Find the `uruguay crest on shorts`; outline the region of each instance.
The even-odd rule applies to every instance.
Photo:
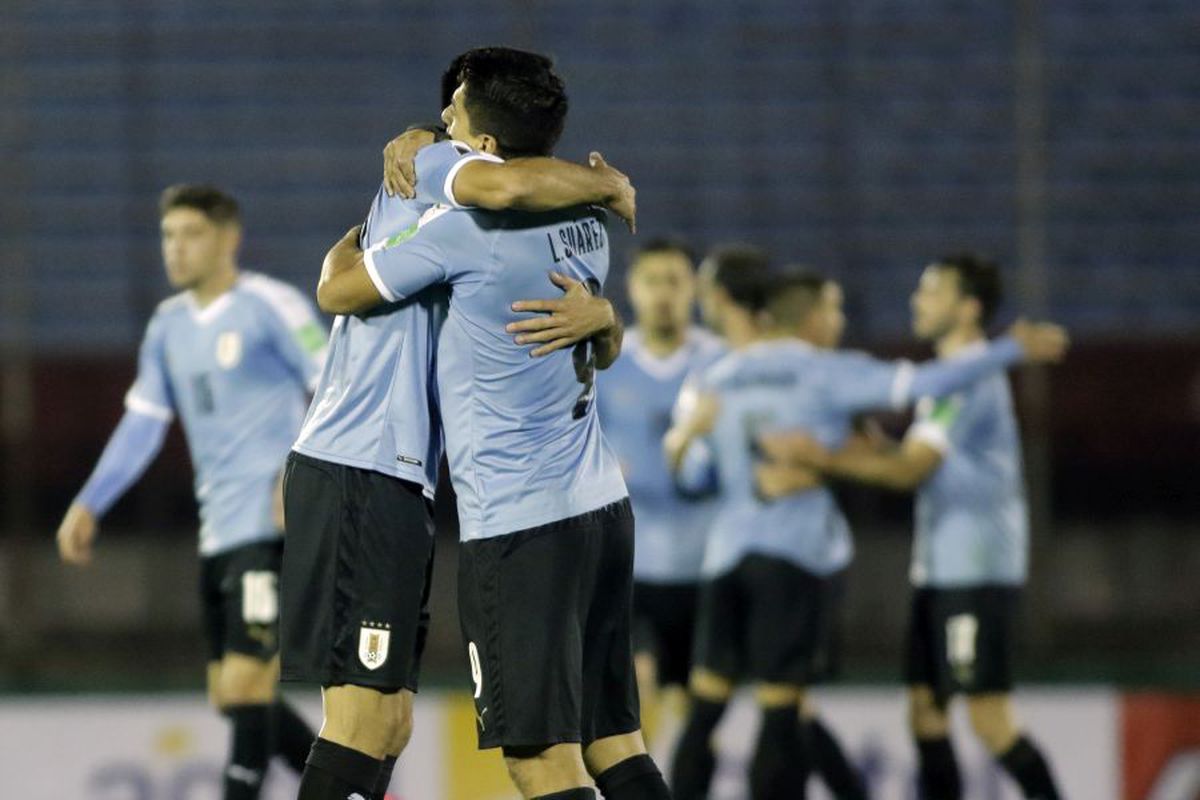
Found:
[[[390,625],[382,623],[364,622],[360,628],[358,652],[359,659],[363,666],[370,670],[378,669],[387,661],[390,637]]]

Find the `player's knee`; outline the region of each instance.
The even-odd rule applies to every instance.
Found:
[[[641,696],[645,698],[649,697],[657,687],[657,663],[653,654],[641,652],[634,655],[635,674]]]
[[[249,656],[238,654],[228,654],[222,662],[217,682],[217,695],[222,707],[271,703],[275,697],[278,678],[278,664],[276,660],[265,661]]]
[[[210,661],[207,666],[206,679],[206,691],[209,704],[216,709],[222,709],[225,705],[221,698],[220,689],[220,673],[221,663],[218,661]]]
[[[733,682],[727,678],[719,674],[703,668],[694,668],[689,677],[689,692],[701,700],[713,703],[726,703],[733,694]]]
[[[503,749],[506,766],[513,782],[525,797],[537,797],[588,785],[591,780],[584,765],[581,748],[578,744],[558,744],[547,746],[507,747]]]
[[[803,704],[805,693],[802,687],[792,684],[770,683],[759,683],[754,686],[754,694],[756,702],[761,708],[772,709],[788,706],[796,707],[798,711]]]
[[[999,755],[1008,751],[1019,737],[1009,699],[1002,695],[985,695],[968,698],[968,709],[970,722],[975,733],[987,749],[994,755]]]
[[[585,765],[591,776],[597,776],[614,766],[629,759],[647,753],[646,746],[640,730],[631,733],[604,737],[589,744],[583,751]]]
[[[321,737],[376,758],[399,754],[412,732],[411,711],[411,700],[406,704],[402,698],[405,692],[387,693],[368,688],[347,685],[326,688],[324,692],[324,704],[325,721],[321,731]]]
[[[947,737],[949,733],[949,719],[944,708],[940,706],[934,693],[930,687],[916,686],[909,689],[909,717],[910,729],[916,739],[934,739]]]

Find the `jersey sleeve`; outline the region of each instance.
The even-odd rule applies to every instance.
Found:
[[[457,208],[468,207],[459,203],[454,193],[454,182],[463,166],[472,161],[502,162],[501,158],[473,150],[461,142],[450,140],[423,147],[417,154],[414,165],[416,176],[416,200],[429,205],[445,205]]]
[[[169,425],[167,420],[131,409],[127,410],[111,437],[100,459],[76,500],[98,517],[104,515],[111,507],[144,472],[161,448]]]
[[[364,260],[367,271],[375,287],[387,302],[397,302],[413,295],[429,286],[450,281],[452,277],[450,263],[463,237],[470,238],[462,223],[463,214],[444,207],[434,207],[425,213],[416,224],[364,251]]]
[[[832,406],[850,412],[859,412],[873,409],[902,408],[906,405],[914,367],[910,362],[879,360],[864,353],[852,352],[836,352],[825,355],[822,361],[824,386]]]
[[[263,283],[261,295],[272,312],[267,318],[267,327],[276,350],[299,381],[311,391],[315,389],[324,365],[328,344],[328,333],[310,302],[294,287],[284,284],[275,283],[269,285]]]
[[[128,410],[166,422],[173,420],[176,407],[174,396],[170,385],[165,356],[164,321],[157,313],[148,324],[139,351],[137,377],[125,397],[125,405]]]

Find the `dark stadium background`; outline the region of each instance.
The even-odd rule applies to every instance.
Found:
[[[506,43],[555,53],[571,92],[572,110],[560,155],[578,160],[594,147],[631,175],[639,189],[641,230],[684,233],[700,247],[736,239],[766,245],[780,262],[802,262],[841,278],[849,295],[849,343],[892,354],[925,355],[907,333],[907,297],[923,264],[944,251],[968,247],[1002,260],[1013,298],[1007,309],[1068,324],[1077,345],[1065,366],[1019,379],[1035,525],[1033,572],[1022,633],[1021,675],[1028,679],[1200,689],[1200,530],[1200,7],[1191,0],[1068,0],[660,2],[498,2],[143,0],[5,0],[0,7],[0,509],[0,691],[199,687],[203,659],[195,584],[195,513],[186,451],[178,431],[146,477],[105,520],[96,563],[84,572],[59,565],[52,532],[119,417],[141,329],[167,289],[158,256],[156,195],[172,181],[211,181],[229,189],[244,203],[247,232],[242,264],[312,288],[326,247],[362,217],[380,176],[380,148],[407,124],[436,117],[440,70],[457,51],[479,44]],[[846,673],[859,681],[896,682],[907,592],[908,504],[857,490],[847,495],[858,540],[846,630]],[[466,685],[453,605],[455,534],[448,491],[441,498],[434,630],[426,673],[435,684]],[[620,264],[609,291],[621,296]]]

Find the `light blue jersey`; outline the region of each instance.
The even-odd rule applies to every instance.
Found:
[[[634,574],[638,581],[660,583],[694,582],[699,580],[708,528],[714,508],[712,500],[689,499],[677,489],[662,452],[662,440],[671,423],[674,403],[687,376],[703,371],[726,351],[720,339],[702,328],[691,327],[681,348],[663,359],[645,349],[638,328],[629,328],[625,334],[621,358],[598,377],[597,406],[605,435],[619,459],[637,521]]]
[[[125,398],[130,412],[167,420],[178,414],[190,448],[195,475],[195,490],[200,512],[200,553],[210,556],[255,540],[279,535],[272,518],[274,488],[303,417],[309,389],[314,386],[326,351],[326,333],[309,302],[293,287],[263,275],[243,272],[231,289],[201,310],[188,292],[162,302],[149,322],[140,351],[137,379]]]
[[[452,290],[449,312],[438,346],[438,386],[452,478],[457,495],[462,540],[492,537],[572,517],[623,499],[627,494],[616,457],[603,438],[594,402],[594,356],[588,343],[541,358],[531,358],[530,347],[516,345],[504,325],[527,316],[510,311],[515,300],[543,297],[556,291],[547,276],[554,269],[601,288],[609,267],[608,235],[601,210],[581,208],[546,214],[491,213],[440,207],[428,210],[415,230],[366,251],[366,265],[379,292],[391,303],[407,299],[433,284],[448,283]]]
[[[942,454],[943,462],[919,490],[916,499],[916,528],[910,576],[913,585],[947,588],[997,584],[1020,585],[1026,580],[1029,542],[1028,515],[1022,473],[1022,453],[1010,389],[1005,375],[990,376],[957,394],[940,400],[925,398],[918,404],[917,419],[907,435],[932,447]],[[983,343],[956,353],[953,358],[967,357],[982,350]]]
[[[448,309],[449,294],[446,286],[432,286],[403,301],[385,304],[366,314],[337,316],[331,329],[329,355],[314,400],[294,449],[310,457],[378,472],[417,483],[431,500],[434,495],[443,442],[437,408],[434,368],[436,343]],[[405,235],[431,206],[449,201],[444,192],[448,173],[477,156],[450,141],[424,148],[416,164],[419,196],[412,199],[389,196],[381,186],[374,200],[360,237],[360,245],[366,249]]]
[[[781,339],[755,343],[720,360],[703,375],[698,390],[716,394],[721,407],[714,429],[706,442],[721,500],[710,534],[703,567],[705,577],[716,577],[734,568],[749,553],[784,559],[820,576],[844,569],[854,556],[849,526],[831,491],[824,488],[765,502],[756,492],[754,474],[758,439],[764,434],[798,429],[806,431],[828,449],[839,449],[844,443],[856,414],[872,409],[905,408],[922,394],[946,395],[1020,359],[1020,347],[1010,339],[1001,340],[978,356],[950,362],[930,362],[917,367],[908,362],[883,362],[861,353],[817,349],[797,339]]]

